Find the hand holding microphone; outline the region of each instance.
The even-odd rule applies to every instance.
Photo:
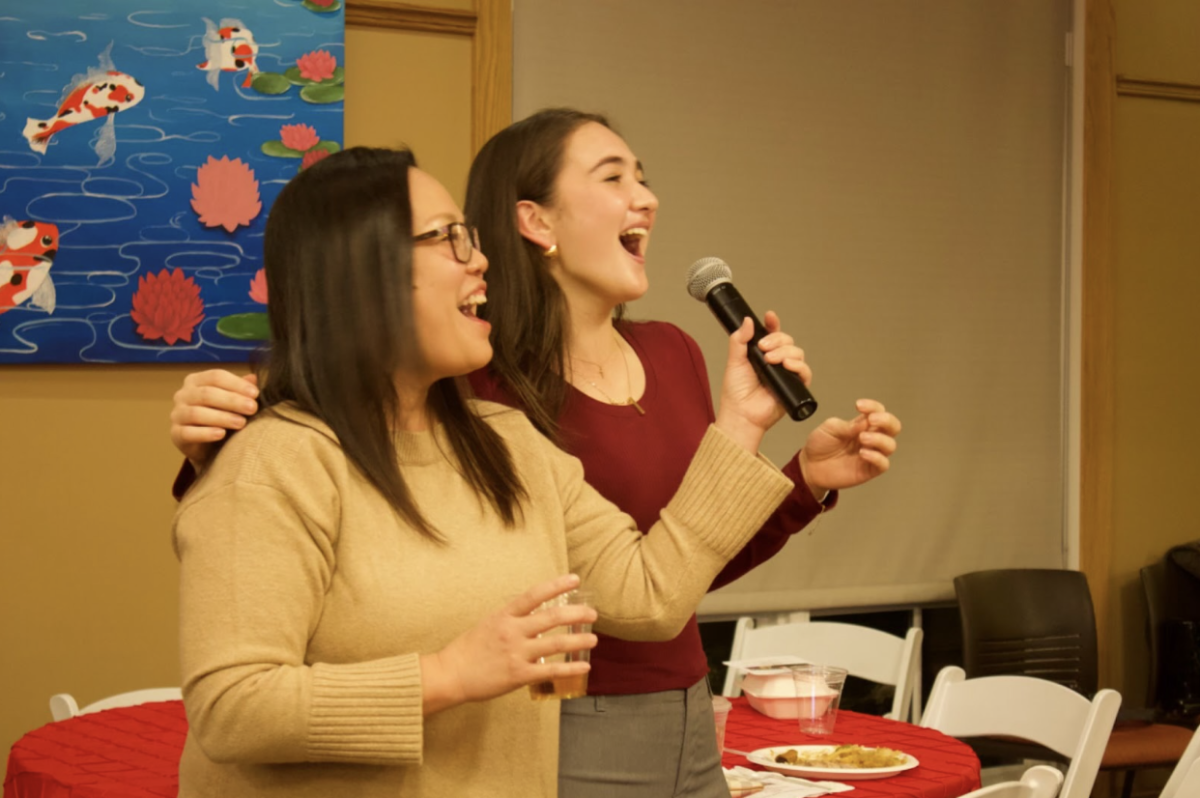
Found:
[[[759,345],[762,339],[775,331],[769,330],[761,323],[733,285],[729,266],[719,258],[705,258],[695,262],[688,271],[688,291],[693,298],[706,303],[728,332],[732,334],[742,326],[744,319],[751,318],[754,330],[747,346],[747,355],[760,381],[774,394],[790,417],[798,421],[808,417],[817,409],[817,403],[800,377],[780,363],[772,361]],[[777,322],[768,313],[768,323]]]
[[[901,422],[879,402],[871,399],[860,399],[855,402],[857,414],[851,421],[830,417],[810,433],[800,456],[800,466],[806,483],[818,501],[827,491],[849,488],[869,481],[890,469],[890,457],[897,451],[896,437],[901,431]],[[765,336],[777,334],[778,321],[771,312],[767,314],[765,328],[758,320],[732,284],[730,267],[718,258],[705,258],[695,262],[688,272],[688,290],[693,297],[706,303],[731,335],[731,355],[735,347],[746,346],[748,358],[763,385],[767,386],[794,420],[803,420],[814,412],[818,405],[799,375],[772,361],[780,358],[765,354],[758,344]],[[768,348],[777,353],[791,347],[789,337],[787,346],[780,344]],[[750,324],[743,324],[747,318],[752,319],[753,333],[748,335]],[[753,440],[754,430],[744,440]],[[760,427],[758,439],[766,428]],[[748,329],[739,336],[743,326]]]

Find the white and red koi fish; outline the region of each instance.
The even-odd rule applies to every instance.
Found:
[[[5,218],[4,225],[0,225],[0,256],[11,254],[31,256],[43,255],[53,259],[57,253],[59,238],[58,226],[48,222],[18,221]]]
[[[222,26],[218,28],[211,20],[204,18],[207,30],[203,40],[207,59],[196,67],[208,72],[208,82],[215,88],[219,88],[219,76],[221,72],[238,72],[246,70],[247,74],[243,84],[244,89],[250,87],[254,77],[260,71],[256,63],[256,59],[259,47],[255,41],[252,32],[237,20],[223,18]]]
[[[44,222],[6,220],[0,228],[0,315],[28,300],[33,305],[52,313],[56,304],[56,291],[49,272],[58,249],[59,232],[56,225]]]
[[[32,150],[42,154],[46,153],[51,137],[63,130],[79,124],[107,117],[137,105],[145,96],[145,88],[135,77],[111,69],[98,78],[85,80],[72,88],[53,119],[45,120],[28,119],[23,134]]]

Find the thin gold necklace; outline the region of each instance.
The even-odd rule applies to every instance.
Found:
[[[604,368],[602,364],[571,354],[570,358],[587,364],[596,368],[601,379],[605,378]],[[611,359],[611,355],[604,360]],[[617,347],[619,352],[620,350],[619,343]]]
[[[627,386],[630,394],[626,400],[622,402],[615,400],[595,382],[591,380],[586,381],[607,400],[609,404],[617,406],[633,406],[640,415],[645,415],[645,411],[632,396],[632,384],[630,371],[627,357],[621,345],[615,329],[613,329],[613,335],[624,364],[627,380]],[[601,378],[605,377],[601,368],[600,373]]]

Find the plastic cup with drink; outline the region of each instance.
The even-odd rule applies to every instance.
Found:
[[[732,705],[728,699],[720,696],[713,696],[712,702],[715,724],[717,747],[718,753],[723,752],[726,728],[728,718]]]
[[[588,674],[586,673],[536,682],[529,684],[530,695],[533,700],[569,699],[587,695]],[[591,592],[584,588],[575,588],[542,603],[539,610],[544,610],[559,606],[576,605],[592,606]],[[539,658],[539,663],[558,662],[590,662],[590,649],[581,649]],[[580,623],[552,628],[540,636],[560,634],[585,634],[591,632],[591,623]]]

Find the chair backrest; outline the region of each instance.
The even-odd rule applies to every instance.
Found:
[[[1009,781],[989,786],[965,794],[959,798],[1056,798],[1063,781],[1063,774],[1055,768],[1044,765],[1038,765],[1027,769],[1019,781]]]
[[[1091,701],[1070,688],[1041,678],[1022,676],[996,676],[967,679],[963,668],[948,666],[938,674],[920,725],[938,730],[953,737],[1004,735],[1036,742],[1068,758],[1070,763],[1060,792],[1061,798],[1086,798],[1092,789],[1121,701],[1120,694],[1110,689],[1099,690]]]
[[[1179,773],[1177,782],[1175,774],[1159,798],[1189,798],[1200,794],[1200,761],[1193,761],[1187,771]]]
[[[1148,687],[1146,703],[1147,707],[1156,707],[1160,704],[1158,694],[1160,639],[1160,630],[1166,604],[1165,565],[1161,560],[1140,569],[1140,579],[1146,604],[1146,639],[1149,652],[1149,662]]]
[[[169,688],[150,688],[122,693],[101,699],[86,706],[81,709],[72,695],[68,693],[57,694],[51,697],[49,704],[53,720],[58,721],[81,715],[118,707],[132,706],[144,703],[177,700],[182,700],[181,688],[176,687]]]
[[[1094,695],[1098,686],[1098,663],[1095,616],[1086,577],[1082,572],[1057,569],[999,569],[969,573],[956,577],[954,583],[960,611],[963,637],[964,667],[969,678],[1004,674],[1032,676],[1061,684],[1085,695]]]
[[[1200,795],[1200,728],[1193,735],[1191,740],[1169,778],[1161,793],[1159,798],[1192,798]]]
[[[886,716],[901,720],[908,718],[920,666],[920,653],[923,631],[917,627],[910,628],[904,638],[864,626],[833,622],[800,622],[758,627],[752,617],[741,617],[737,623],[731,653],[731,660],[778,655],[791,655],[810,661],[845,668],[852,676],[895,687],[891,711]],[[727,674],[723,694],[730,697],[740,695],[740,674],[732,667]]]

